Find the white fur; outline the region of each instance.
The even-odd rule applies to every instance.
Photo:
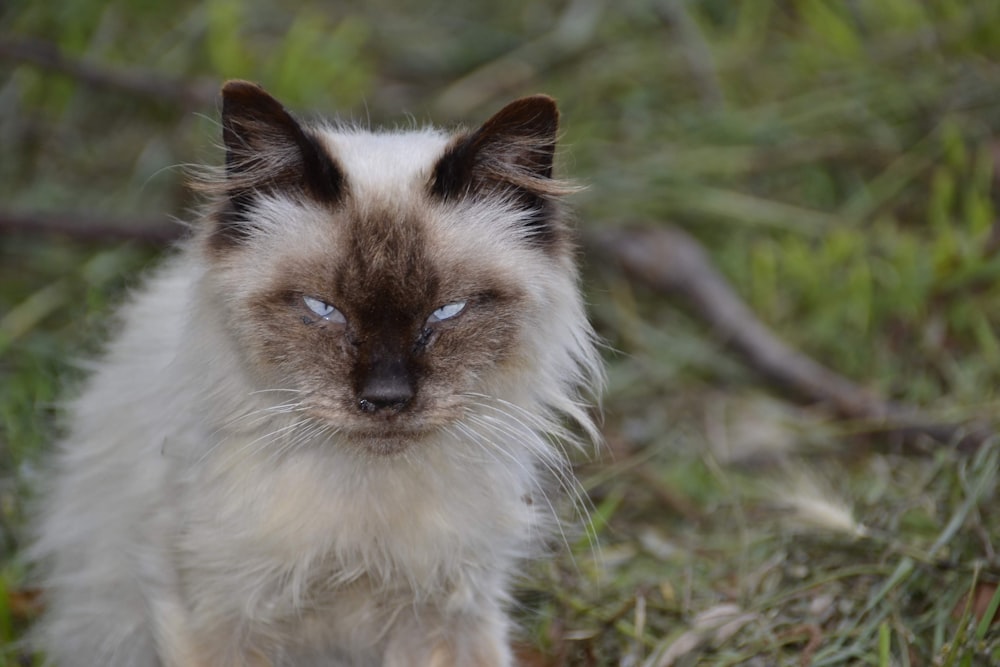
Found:
[[[549,536],[556,515],[543,483],[550,474],[566,481],[566,459],[555,442],[565,416],[593,431],[578,391],[599,381],[599,364],[568,255],[550,257],[522,242],[515,214],[500,203],[445,206],[428,231],[443,261],[476,258],[520,284],[527,295],[517,359],[481,382],[462,420],[440,430],[431,440],[393,456],[370,456],[341,442],[334,426],[301,417],[294,392],[264,384],[235,349],[233,309],[283,261],[309,251],[302,243],[337,243],[337,233],[317,210],[275,196],[261,205],[259,229],[249,250],[214,267],[194,240],[168,261],[121,312],[121,328],[83,393],[71,406],[69,434],[59,447],[33,553],[43,564],[48,608],[38,633],[51,661],[62,667],[170,667],[260,665],[510,666],[504,606],[513,569]],[[324,138],[349,176],[356,199],[415,201],[447,139],[436,131],[384,135],[328,130]]]

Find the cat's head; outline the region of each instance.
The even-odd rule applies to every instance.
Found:
[[[539,415],[575,411],[577,388],[596,367],[590,333],[577,290],[572,245],[558,202],[569,188],[551,176],[559,115],[553,99],[541,95],[510,103],[474,131],[449,135],[435,130],[377,133],[346,127],[300,123],[259,86],[235,80],[223,88],[222,128],[226,152],[226,171],[214,186],[215,206],[200,239],[209,264],[208,280],[217,308],[257,388],[291,391],[298,408],[374,451],[393,452],[480,411],[501,410]]]

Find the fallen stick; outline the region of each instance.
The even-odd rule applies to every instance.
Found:
[[[711,262],[700,243],[681,229],[669,225],[608,232],[583,239],[589,252],[613,262],[633,281],[664,295],[681,300],[726,344],[753,370],[800,401],[827,405],[839,417],[856,421],[869,433],[882,432],[912,441],[921,436],[965,450],[975,449],[994,435],[992,429],[982,423],[938,423],[925,418],[913,407],[888,401],[817,362],[780,339],[760,321]]]
[[[0,59],[28,64],[73,78],[89,87],[123,92],[187,109],[207,109],[215,102],[218,88],[217,82],[203,79],[191,83],[178,79],[172,79],[150,70],[107,65],[76,58],[66,53],[57,44],[39,39],[20,38],[16,39],[0,39]]]
[[[165,216],[145,218],[122,218],[72,213],[55,213],[0,211],[0,234],[19,234],[61,236],[84,242],[107,243],[119,241],[131,241],[154,246],[165,246],[183,237],[188,231],[183,223]]]

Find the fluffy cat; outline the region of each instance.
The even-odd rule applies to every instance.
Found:
[[[48,609],[38,628],[41,647],[59,667],[208,667],[267,666],[505,667],[512,664],[505,607],[512,573],[520,560],[538,553],[555,520],[546,479],[566,475],[566,420],[594,436],[585,401],[600,379],[600,363],[578,289],[572,240],[559,201],[569,188],[551,175],[559,113],[552,99],[537,95],[512,102],[474,131],[449,135],[437,130],[375,133],[337,125],[301,123],[257,85],[233,80],[221,90],[225,170],[203,184],[212,202],[197,230],[124,307],[119,331],[71,411],[68,434],[57,450],[51,486],[45,493],[34,555],[42,564]]]

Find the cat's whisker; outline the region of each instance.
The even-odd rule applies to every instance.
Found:
[[[238,427],[244,431],[260,425],[269,419],[274,419],[277,415],[288,414],[306,410],[296,404],[285,404],[280,406],[268,406],[233,417],[214,429],[211,433],[210,443],[202,454],[197,460],[198,465],[203,463],[228,441],[232,430]]]
[[[492,414],[478,413],[478,417],[506,430],[512,436],[523,439],[525,444],[531,447],[538,455],[548,459],[557,460],[568,460],[568,454],[560,446],[560,440],[549,432],[555,427],[533,427],[518,416],[512,414],[506,409],[483,402],[476,402],[474,406],[490,410]],[[513,424],[517,425],[522,431],[514,430]]]
[[[577,485],[569,470],[568,460],[559,454],[548,449],[544,441],[538,440],[539,435],[532,431],[523,432],[511,428],[509,424],[501,420],[481,415],[468,415],[469,419],[478,423],[489,429],[498,430],[519,439],[522,445],[533,444],[537,446],[532,448],[539,461],[556,479],[565,490],[573,493],[574,501],[579,500],[575,491]]]
[[[214,431],[213,435],[218,435],[226,431],[237,427],[248,429],[259,426],[268,419],[275,416],[305,411],[309,408],[299,401],[280,404],[265,406],[238,415],[229,419]]]
[[[538,452],[538,461],[553,477],[569,497],[575,514],[584,521],[593,509],[592,503],[580,484],[572,473],[567,459],[561,455],[548,450],[544,444],[537,443],[543,451]],[[467,415],[469,419],[477,422],[488,428],[501,430],[517,438],[523,438],[528,434],[537,439],[540,435],[532,430],[525,433],[512,430],[508,424],[501,420],[481,415]],[[530,437],[522,440],[522,444],[533,441]]]
[[[568,458],[568,453],[565,449],[565,443],[572,443],[575,449],[580,447],[579,439],[575,437],[566,429],[557,423],[533,413],[514,403],[498,398],[492,398],[483,394],[467,393],[466,396],[484,400],[474,400],[473,405],[496,412],[519,423],[541,435],[564,456]],[[493,405],[494,401],[501,405]],[[516,414],[512,413],[512,409]]]
[[[303,423],[307,423],[309,419],[300,419],[289,424],[283,425],[240,445],[234,449],[229,451],[225,451],[221,454],[225,460],[234,462],[253,455],[265,448],[283,434],[287,433],[300,427]],[[221,440],[210,452],[214,455],[214,451],[225,443],[225,440]],[[202,457],[203,460],[198,462],[203,463],[208,454],[206,452],[206,457]]]
[[[276,463],[283,456],[321,437],[325,437],[329,438],[336,434],[339,430],[331,424],[317,420],[309,420],[311,423],[299,433],[294,433],[289,437],[285,437],[280,446],[276,448],[269,459],[270,463]]]
[[[517,459],[511,452],[483,434],[465,424],[457,423],[462,433],[481,446],[484,450],[496,452],[504,455],[522,469],[532,481],[532,492],[541,498],[548,510],[549,515],[558,532],[562,543],[575,568],[576,566],[575,558],[572,552],[572,547],[568,536],[565,531],[563,523],[560,519],[557,509],[542,485],[525,463]],[[561,480],[559,485],[564,486]]]
[[[463,395],[479,400],[478,404],[495,410],[507,409],[511,410],[521,418],[534,426],[537,430],[553,437],[553,441],[561,443],[567,442],[579,449],[582,445],[580,439],[572,434],[569,430],[547,414],[542,414],[502,398],[475,392],[467,392]]]
[[[269,388],[265,389],[260,389],[248,392],[249,396],[265,393],[274,393],[278,392],[291,393],[306,393],[306,391],[301,389],[287,388]]]
[[[269,466],[276,466],[286,454],[292,451],[300,444],[307,441],[310,433],[319,426],[309,420],[302,420],[295,423],[295,428],[278,435],[270,441],[261,445],[257,451],[266,449],[270,450],[264,463]]]

